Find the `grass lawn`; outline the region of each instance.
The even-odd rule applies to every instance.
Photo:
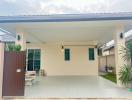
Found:
[[[104,78],[109,80],[115,83],[117,83],[116,79],[116,75],[112,73],[108,73],[104,75],[99,75],[102,76]]]

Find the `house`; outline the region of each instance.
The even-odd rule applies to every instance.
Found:
[[[118,74],[120,68],[125,62],[121,58],[119,54],[119,50],[121,46],[125,46],[125,38],[121,36],[130,30],[131,30],[132,26],[132,13],[106,13],[102,14],[101,12],[96,14],[79,14],[71,15],[73,14],[67,15],[57,15],[31,16],[33,15],[25,16],[0,16],[0,28],[13,37],[15,37],[15,43],[21,45],[23,51],[27,50],[27,57],[28,55],[26,70],[30,70],[30,71],[34,70],[38,71],[44,69],[48,77],[49,76],[98,76],[98,47],[103,44],[113,39],[115,40],[115,61],[117,80],[117,86],[122,87],[121,83],[118,79],[119,75]],[[4,43],[0,42],[0,54],[2,58],[4,58],[3,50],[4,48]],[[1,64],[2,65],[5,59],[1,59]],[[4,67],[1,66],[1,70]],[[2,79],[2,74],[1,77]]]
[[[102,56],[109,55],[115,54],[114,53],[114,43],[110,44],[112,45],[104,46],[102,49],[101,47],[102,51],[101,49],[102,53]],[[132,40],[132,35],[125,37],[125,42],[126,44]]]
[[[101,47],[100,50],[102,52],[100,56],[99,54],[99,70],[101,71],[105,71],[105,66],[109,66],[107,67],[112,66],[114,69],[114,73],[116,68],[115,67],[115,45],[113,40],[111,41],[109,42],[111,42],[110,45]],[[125,44],[129,43],[129,41],[130,43],[132,39],[132,35],[128,35],[130,36],[126,36],[125,39]]]

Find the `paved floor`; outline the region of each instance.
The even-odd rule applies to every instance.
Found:
[[[8,100],[132,100],[132,99],[5,99]]]
[[[47,77],[38,77],[36,80],[35,84],[32,86],[26,86],[25,93],[25,98],[127,98],[132,97],[132,92],[129,92],[127,89],[123,88],[118,88],[116,84],[110,81],[98,76],[51,76]]]

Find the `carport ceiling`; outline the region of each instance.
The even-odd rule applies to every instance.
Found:
[[[9,31],[14,32],[21,32],[26,33],[26,35],[27,41],[35,43],[42,42],[83,42],[94,41],[98,41],[98,43],[104,43],[109,41],[113,39],[113,34],[114,34],[116,30],[116,26],[122,24],[126,27],[130,21],[124,20],[125,21],[120,22],[122,21],[85,21],[67,22],[32,22],[14,23],[5,23],[0,25],[3,28]]]

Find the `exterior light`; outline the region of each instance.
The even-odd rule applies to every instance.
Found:
[[[20,35],[17,35],[17,40],[20,41],[21,37]]]
[[[64,46],[62,44],[61,49],[63,53],[64,50]]]
[[[27,41],[26,43],[28,44],[32,42]]]
[[[124,34],[122,33],[120,33],[120,38],[123,39],[124,38]]]

